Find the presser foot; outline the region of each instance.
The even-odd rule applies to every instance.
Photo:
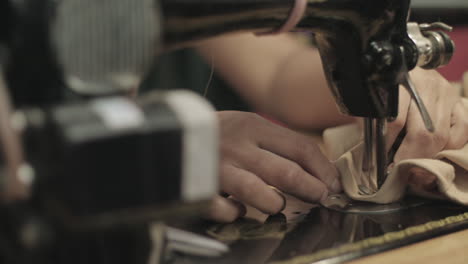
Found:
[[[347,194],[341,193],[343,194],[337,194],[331,195],[326,199],[322,202],[322,206],[328,209],[344,213],[359,214],[384,214],[391,213],[408,209],[414,207],[420,206],[428,203],[428,200],[416,197],[407,197],[400,201],[388,204],[379,204],[368,202],[359,201],[353,200],[346,195]]]

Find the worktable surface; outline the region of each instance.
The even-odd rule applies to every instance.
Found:
[[[422,261],[426,264],[435,263],[468,263],[468,228],[468,208],[446,202],[429,201],[425,204],[393,213],[368,215],[343,213],[327,209],[320,206],[307,204],[288,198],[288,206],[282,215],[269,217],[253,210],[249,211],[248,216],[253,219],[243,219],[227,225],[208,223],[190,226],[191,230],[223,241],[230,245],[231,252],[220,258],[208,259],[179,256],[174,263],[245,263],[282,263],[286,264],[319,263],[345,263],[349,261],[354,264],[381,263],[416,263]]]
[[[436,264],[440,263],[449,264],[464,264],[468,263],[468,230],[464,230],[458,232],[411,245],[390,251],[349,262],[349,264],[369,264],[373,263],[386,264],[406,264],[413,263]]]

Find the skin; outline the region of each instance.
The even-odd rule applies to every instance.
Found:
[[[396,154],[394,161],[398,162],[405,159],[414,158],[431,158],[440,151],[446,149],[458,149],[464,146],[468,141],[468,110],[462,102],[458,91],[436,71],[430,70],[423,70],[418,68],[411,72],[410,75],[416,86],[423,101],[428,109],[433,121],[435,128],[435,133],[429,132],[425,127],[423,121],[415,103],[411,101],[410,97],[407,91],[400,87],[400,96],[399,115],[396,121],[389,124],[389,129],[387,141],[387,146],[393,142],[402,129],[405,129],[407,134]]]
[[[432,133],[426,130],[423,122],[415,103],[410,100],[410,96],[407,91],[400,87],[400,96],[399,115],[396,121],[389,124],[387,136],[387,147],[391,145],[402,129],[406,131],[406,135],[394,158],[394,162],[398,162],[406,159],[417,158],[431,158],[441,151],[451,149],[461,149],[468,141],[468,105],[462,103],[459,92],[435,71],[428,71],[420,69],[415,69],[410,75],[416,85],[420,95],[428,109],[435,127],[435,132]],[[409,180],[410,184],[414,185],[427,190],[433,190],[436,185],[436,177],[433,175],[421,169],[414,169]]]
[[[341,192],[341,187],[337,170],[321,152],[318,146],[311,143],[311,139],[286,128],[277,125],[255,114],[231,111],[217,113],[221,123],[221,149],[220,182],[222,191],[233,196],[242,203],[254,207],[267,214],[276,214],[284,209],[285,201],[281,193],[269,186],[273,186],[281,191],[292,195],[304,201],[311,202],[317,202],[327,197],[329,192]],[[226,206],[214,206],[211,211],[211,217],[219,221],[229,222],[246,213],[232,198],[216,197],[219,204],[221,199]],[[226,205],[231,208],[227,214]],[[218,210],[225,211],[222,215]]]
[[[251,34],[235,34],[212,39],[198,44],[197,50],[209,63],[213,62],[216,71],[235,88],[238,93],[246,99],[257,111],[269,114],[295,128],[311,130],[324,128],[338,125],[353,121],[353,119],[340,113],[329,90],[322,67],[319,52],[308,45],[297,40],[289,35],[269,36],[257,37]]]
[[[308,202],[318,202],[330,193],[341,192],[338,171],[313,142],[306,137],[282,126],[276,125],[252,113],[236,112],[218,112],[221,128],[221,164],[220,168],[221,188],[226,197],[216,197],[208,214],[212,219],[222,222],[231,222],[245,214],[244,205],[249,205],[269,214],[276,214],[284,208],[285,202],[280,192],[274,190],[270,186]],[[224,78],[258,111],[273,116],[291,128],[311,130],[321,129],[351,122],[355,120],[340,113],[327,86],[318,52],[306,44],[300,42],[288,35],[269,37],[256,37],[250,34],[241,34],[212,39],[201,43],[196,47],[201,55],[209,62],[213,61],[216,71]],[[436,132],[431,134],[424,127],[419,112],[406,91],[400,88],[401,92],[398,118],[388,126],[387,146],[391,146],[402,129],[406,129],[406,135],[395,157],[395,161],[411,158],[430,158],[443,149],[459,149],[468,142],[468,110],[461,102],[461,98],[452,86],[436,72],[416,69],[410,75],[433,119]],[[415,173],[412,181],[424,180],[425,184],[430,181],[422,174]]]

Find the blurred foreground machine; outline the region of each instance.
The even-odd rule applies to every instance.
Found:
[[[330,0],[326,1],[262,0],[113,0],[13,1],[3,0],[0,7],[0,61],[2,77],[0,84],[0,131],[5,169],[1,175],[2,207],[1,211],[0,258],[3,263],[147,263],[153,247],[147,226],[153,221],[195,216],[217,190],[217,130],[215,114],[207,103],[188,92],[154,93],[132,100],[125,96],[132,92],[144,76],[155,55],[167,49],[188,45],[193,41],[231,32],[248,31],[263,34],[273,31],[282,25],[301,3],[305,4],[305,12],[296,26],[297,30],[314,32],[330,86],[342,111],[348,114],[366,118],[367,155],[364,162],[374,185],[361,187],[367,193],[378,189],[385,179],[388,156],[384,145],[385,123],[398,115],[398,87],[401,83],[409,90],[419,107],[428,129],[432,129],[430,118],[408,77],[408,71],[417,66],[435,68],[445,64],[450,60],[454,48],[450,38],[442,31],[450,28],[441,23],[419,25],[407,22],[410,0]]]

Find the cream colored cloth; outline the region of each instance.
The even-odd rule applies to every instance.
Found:
[[[459,150],[449,150],[438,153],[434,159],[415,159],[405,160],[397,163],[390,171],[387,179],[379,191],[371,195],[365,195],[358,189],[358,185],[368,177],[363,177],[362,168],[363,143],[362,134],[358,125],[347,126],[329,129],[324,132],[324,141],[325,147],[331,159],[336,160],[335,163],[340,172],[344,190],[352,199],[372,202],[384,204],[397,201],[402,198],[410,187],[411,191],[419,195],[439,199],[448,199],[461,204],[468,205],[468,144],[463,148]],[[425,190],[417,185],[411,185],[408,180],[417,169],[419,173],[421,172],[431,174],[435,176],[437,185],[435,189]],[[465,104],[468,106],[468,99],[463,99]]]

